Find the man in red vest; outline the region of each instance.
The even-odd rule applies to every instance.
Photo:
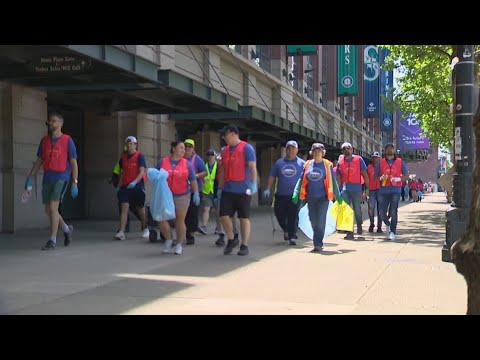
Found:
[[[141,220],[142,232],[142,238],[148,239],[150,234],[149,230],[146,226],[146,219],[144,206],[145,202],[145,186],[144,181],[146,168],[146,164],[144,156],[141,152],[137,151],[137,139],[133,136],[129,136],[124,140],[128,150],[122,154],[119,164],[122,171],[119,180],[119,186],[117,186],[117,196],[121,205],[120,228],[114,238],[118,240],[125,240],[125,230],[129,208],[130,204],[135,205]]]
[[[363,223],[361,210],[362,192],[362,185],[361,176],[363,175],[365,186],[369,187],[369,179],[367,171],[367,167],[362,157],[353,154],[353,148],[351,144],[347,142],[342,144],[343,158],[339,159],[339,162],[337,166],[337,182],[341,191],[341,195],[346,202],[353,208],[357,225],[357,234],[361,235],[363,233],[362,224]],[[347,234],[344,238],[352,241],[354,238],[353,232],[347,232]]]
[[[369,233],[373,233],[374,229],[374,223],[375,207],[377,210],[377,233],[383,233],[381,226],[381,221],[380,210],[378,202],[378,197],[379,181],[374,181],[375,167],[379,162],[381,158],[379,152],[374,152],[371,157],[372,164],[368,165],[367,171],[370,180],[368,190],[369,188],[368,208],[369,218],[370,220]]]
[[[42,250],[53,250],[56,246],[56,240],[59,224],[64,233],[64,245],[68,246],[72,239],[73,226],[66,224],[59,213],[58,209],[65,193],[72,174],[71,196],[75,199],[78,195],[78,169],[76,147],[71,137],[61,131],[64,121],[63,116],[58,113],[51,113],[48,119],[48,135],[42,138],[37,153],[37,159],[33,166],[25,184],[25,190],[31,190],[33,186],[33,181],[32,177],[36,175],[42,165],[44,172],[42,187],[42,201],[45,206],[45,211],[50,221],[51,237],[42,248]]]

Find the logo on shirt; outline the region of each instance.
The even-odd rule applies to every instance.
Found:
[[[297,170],[294,165],[288,164],[286,165],[284,165],[281,170],[281,174],[285,177],[289,178],[294,176],[297,174]]]
[[[324,178],[324,176],[323,172],[317,169],[315,169],[308,173],[307,172],[307,177],[309,181],[314,181],[312,182],[318,181]]]

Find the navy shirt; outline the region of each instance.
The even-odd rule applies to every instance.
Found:
[[[141,152],[138,157],[138,162],[139,168],[142,167],[144,167],[146,172],[146,162],[143,154]],[[135,187],[139,187],[140,189],[144,189],[144,181],[142,176],[142,179],[137,183]],[[120,158],[119,163],[120,169],[122,169],[122,158]],[[129,159],[135,154],[135,153],[131,155],[127,153],[128,160]],[[126,185],[121,185],[124,186],[128,186],[128,184],[124,184]]]
[[[224,183],[223,190],[227,192],[233,193],[246,194],[247,189],[251,189],[251,174],[250,169],[247,162],[257,161],[256,160],[255,152],[253,146],[247,143],[244,149],[245,165],[245,169],[246,179],[243,181],[229,181]],[[233,152],[238,145],[230,146],[230,152]]]
[[[196,173],[194,174],[197,174],[201,172],[206,172],[207,170],[205,164],[203,160],[199,155],[195,154],[189,158],[185,157],[192,166],[192,167],[195,171],[196,168]],[[199,193],[201,193],[203,189],[203,179],[197,177],[197,181],[199,189]],[[195,166],[193,166],[193,161],[192,163],[194,156],[195,158]]]
[[[50,170],[44,173],[43,179],[43,183],[54,183],[58,181],[64,181],[68,182],[70,179],[71,170],[70,159],[76,159],[77,157],[76,148],[74,144],[73,139],[70,137],[68,144],[67,164],[65,172],[59,172]],[[42,158],[42,146],[41,141],[37,153],[37,157]],[[52,146],[56,143],[60,137],[56,138],[51,138]]]
[[[195,173],[192,165],[191,162],[187,161],[187,166],[189,174],[188,173],[187,184],[187,192],[182,194],[173,194],[174,198],[176,196],[182,196],[191,192],[191,190],[190,181],[197,180],[196,178],[196,174]],[[170,159],[171,165],[173,170],[177,165],[179,161],[180,160],[176,160]],[[162,160],[159,160],[156,167],[159,171],[161,167]]]
[[[379,193],[386,193],[384,194],[391,193],[401,193],[401,187],[398,187],[389,185],[387,186],[380,186],[379,191]],[[379,177],[381,176],[380,171],[380,161],[375,167],[375,176]],[[408,171],[404,161],[402,159],[402,174],[404,175],[408,173]],[[388,165],[392,166],[396,158],[387,161]]]
[[[345,188],[347,191],[358,192],[362,192],[362,186],[360,178],[358,183],[350,183],[342,184],[342,189],[339,190],[343,191],[343,187],[345,184]],[[360,160],[360,173],[361,175],[362,171],[367,171],[367,167],[362,157],[359,156]],[[341,178],[341,173],[340,168],[338,163],[337,165],[337,173]],[[349,159],[345,158],[343,158],[347,161],[350,165],[353,159],[352,155]],[[356,171],[351,168],[350,171]]]
[[[270,176],[275,177],[278,179],[276,194],[282,196],[291,196],[295,188],[297,181],[301,178],[305,161],[297,156],[294,160],[289,160],[285,157],[278,160],[276,162],[273,166],[270,172]]]

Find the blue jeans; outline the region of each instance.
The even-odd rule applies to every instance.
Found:
[[[356,222],[357,226],[357,228],[361,226],[363,224],[361,206],[362,193],[360,192],[354,192],[345,190],[341,194],[346,203],[350,205],[353,208]]]
[[[382,219],[385,224],[390,227],[390,231],[396,234],[396,230],[398,219],[398,207],[401,194],[399,193],[382,193],[378,192],[378,197]],[[388,221],[387,210],[390,208],[391,222]]]
[[[313,238],[314,247],[323,247],[323,240],[325,232],[327,212],[329,203],[328,199],[325,197],[323,198],[308,198],[307,201],[308,209],[309,213],[309,217],[312,227],[314,233]]]
[[[375,208],[377,211],[377,228],[380,229],[381,227],[381,219],[380,208],[378,200],[378,190],[370,190],[369,195],[368,206],[369,204],[369,212],[370,226],[374,227],[375,221],[374,222]]]

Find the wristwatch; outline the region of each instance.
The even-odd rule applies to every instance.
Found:
[[[73,182],[76,184],[78,184],[78,179],[74,179]]]

